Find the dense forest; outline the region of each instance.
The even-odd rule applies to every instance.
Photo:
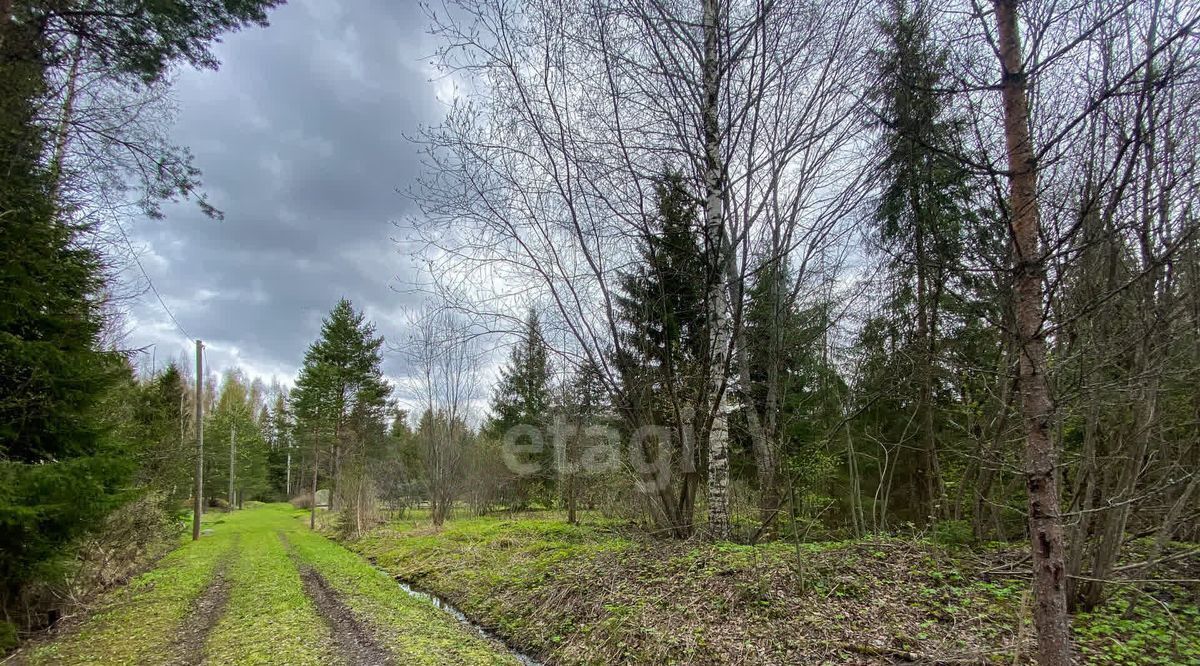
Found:
[[[789,581],[776,596],[807,607],[861,585],[870,568],[824,555],[830,547],[915,558],[938,579],[961,573],[943,558],[976,558],[972,585],[1019,580],[1019,603],[989,652],[929,652],[918,639],[787,648],[783,629],[765,629],[763,663],[1013,662],[1188,663],[1199,657],[1200,511],[1200,8],[1187,2],[996,0],[945,5],[918,0],[823,2],[462,0],[426,9],[439,74],[457,83],[442,122],[411,137],[425,167],[417,182],[400,184],[415,205],[401,250],[418,258],[425,272],[410,288],[424,299],[400,329],[379,328],[349,294],[331,305],[294,375],[271,382],[233,367],[214,374],[203,352],[152,365],[122,345],[123,307],[148,294],[121,278],[121,266],[137,259],[122,225],[162,216],[164,202],[191,200],[215,217],[188,149],[171,143],[165,102],[173,67],[216,68],[212,46],[223,33],[263,25],[278,1],[13,0],[0,4],[0,563],[0,650],[55,624],[83,598],[113,588],[177,545],[195,505],[211,520],[290,499],[309,527],[446,595],[508,642],[530,648],[549,663],[661,663],[651,634],[628,643],[611,600],[556,627],[511,624],[472,575],[505,589],[503,564],[452,549],[478,538],[500,553],[534,521],[558,544],[553,577],[603,560],[600,532],[642,543],[601,573],[644,571],[659,550],[683,558],[695,544],[715,560],[752,552]],[[1162,650],[1115,637],[1130,652],[1093,652],[1090,618],[1165,612]],[[712,624],[713,653],[697,642],[683,662],[745,663],[736,632],[724,643]],[[774,584],[758,563],[729,575],[753,589]],[[290,556],[303,559],[321,547],[278,530]],[[393,537],[407,560],[379,545]],[[578,634],[584,616],[603,631]],[[390,357],[405,373],[384,373]]]

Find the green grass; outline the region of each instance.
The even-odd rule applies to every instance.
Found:
[[[343,663],[329,629],[306,594],[295,561],[279,534],[285,535],[296,556],[319,572],[363,622],[374,630],[380,643],[396,652],[398,664],[511,664],[516,662],[428,603],[410,598],[393,581],[348,550],[307,529],[307,514],[285,505],[262,505],[229,514],[205,515],[205,528],[212,531],[197,542],[185,541],[154,569],[136,578],[129,586],[108,596],[98,612],[69,632],[18,656],[19,664],[137,664],[168,663],[178,654],[177,639],[198,597],[207,589],[219,564],[228,557],[227,579],[231,587],[228,601],[204,648],[207,664],[260,664],[319,665]]]
[[[205,516],[205,527],[214,530],[214,534],[197,542],[189,542],[163,558],[155,569],[139,576],[127,587],[109,596],[102,610],[93,616],[79,629],[52,643],[36,647],[28,657],[30,664],[82,664],[86,663],[137,664],[161,662],[169,652],[176,629],[187,615],[193,602],[207,586],[219,561],[233,546],[236,523],[227,524],[222,515]]]
[[[298,532],[289,536],[299,558],[320,572],[356,615],[376,628],[388,647],[401,658],[400,664],[517,664],[515,659],[498,653],[484,641],[473,636],[464,636],[463,628],[455,620],[426,602],[415,599],[401,592],[396,582],[344,548],[310,532]]]
[[[632,546],[632,542],[603,523],[588,525],[568,525],[553,511],[535,518],[481,517],[464,518],[447,523],[437,531],[417,519],[405,519],[365,537],[354,545],[355,549],[373,558],[386,569],[402,558],[407,572],[419,578],[450,559],[465,565],[457,574],[487,578],[492,570],[502,568],[508,573],[520,573],[532,580],[541,577],[557,562],[569,559],[591,558],[602,553],[619,552]]]
[[[229,664],[338,664],[328,629],[305,593],[297,570],[278,535],[279,532],[296,532],[302,529],[290,508],[273,505],[235,513],[231,518],[244,527],[237,559],[229,573],[232,590],[225,614],[214,629],[206,647],[207,656],[212,663]]]
[[[981,553],[967,549],[953,531],[934,540],[884,538],[801,544],[799,561],[792,543],[770,542],[754,546],[655,539],[604,520],[573,527],[552,511],[518,517],[503,515],[452,520],[439,530],[413,514],[347,544],[389,571],[447,599],[524,650],[560,664],[623,663],[857,663],[872,650],[895,650],[951,660],[1031,664],[1033,647],[1028,583],[1021,579],[994,578],[981,573],[996,558],[1018,559],[1022,549],[1011,545]],[[1114,599],[1094,613],[1073,617],[1077,647],[1088,664],[1200,664],[1200,614],[1194,589],[1155,583],[1139,594],[1136,608],[1127,612],[1131,593],[1114,585]]]

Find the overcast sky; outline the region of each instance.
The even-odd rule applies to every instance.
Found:
[[[226,213],[223,222],[206,219],[193,204],[168,207],[166,221],[140,220],[130,228],[145,270],[185,330],[206,343],[212,369],[222,372],[234,363],[253,376],[291,382],[307,345],[317,336],[321,319],[341,296],[348,297],[374,321],[390,343],[404,341],[404,309],[415,299],[398,291],[412,275],[412,264],[391,239],[404,237],[403,220],[413,211],[411,202],[396,191],[409,189],[420,169],[417,148],[407,140],[422,124],[438,123],[443,113],[429,60],[434,46],[417,3],[397,0],[356,0],[350,4],[319,0],[291,0],[270,15],[271,27],[231,34],[215,49],[223,64],[218,72],[181,71],[173,92],[179,108],[173,140],[192,149],[211,202]],[[157,364],[189,352],[190,341],[174,325],[153,295],[148,292],[131,311],[127,344],[151,348]],[[401,357],[389,353],[384,370],[394,378],[403,374]]]

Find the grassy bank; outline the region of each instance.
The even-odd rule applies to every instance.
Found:
[[[1005,570],[1020,571],[1019,549],[951,550],[920,541],[882,540],[801,545],[799,558],[792,544],[774,543],[755,546],[658,541],[605,524],[568,526],[555,516],[514,519],[499,517],[460,519],[437,531],[421,520],[396,521],[348,545],[393,574],[445,598],[526,651],[561,664],[659,663],[868,663],[900,660],[993,663],[1029,663],[1033,642],[1027,583]],[[1197,589],[1159,582],[1139,592],[1124,586],[1100,612],[1075,617],[1075,632],[1084,659],[1091,663],[1200,664],[1200,618],[1196,613]]]

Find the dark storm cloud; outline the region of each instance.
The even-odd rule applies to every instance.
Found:
[[[323,316],[340,296],[350,297],[392,342],[402,339],[400,310],[411,301],[389,286],[410,273],[412,264],[388,240],[398,233],[391,223],[410,214],[411,202],[395,192],[409,187],[419,172],[419,158],[409,140],[421,124],[437,122],[442,113],[426,62],[434,47],[424,32],[425,20],[415,2],[331,2],[327,0],[294,0],[271,14],[271,26],[229,36],[216,50],[223,62],[220,72],[182,72],[174,89],[180,113],[172,137],[193,150],[212,202],[226,213],[225,221],[205,220],[192,204],[170,207],[167,220],[137,222],[131,233],[146,251],[141,262],[187,332],[208,342],[210,362],[220,371],[236,362],[253,375],[291,379]],[[148,296],[132,311],[130,344],[154,346],[157,359],[185,353],[186,342],[154,298]],[[385,366],[391,375],[402,374],[401,360],[392,356]]]

